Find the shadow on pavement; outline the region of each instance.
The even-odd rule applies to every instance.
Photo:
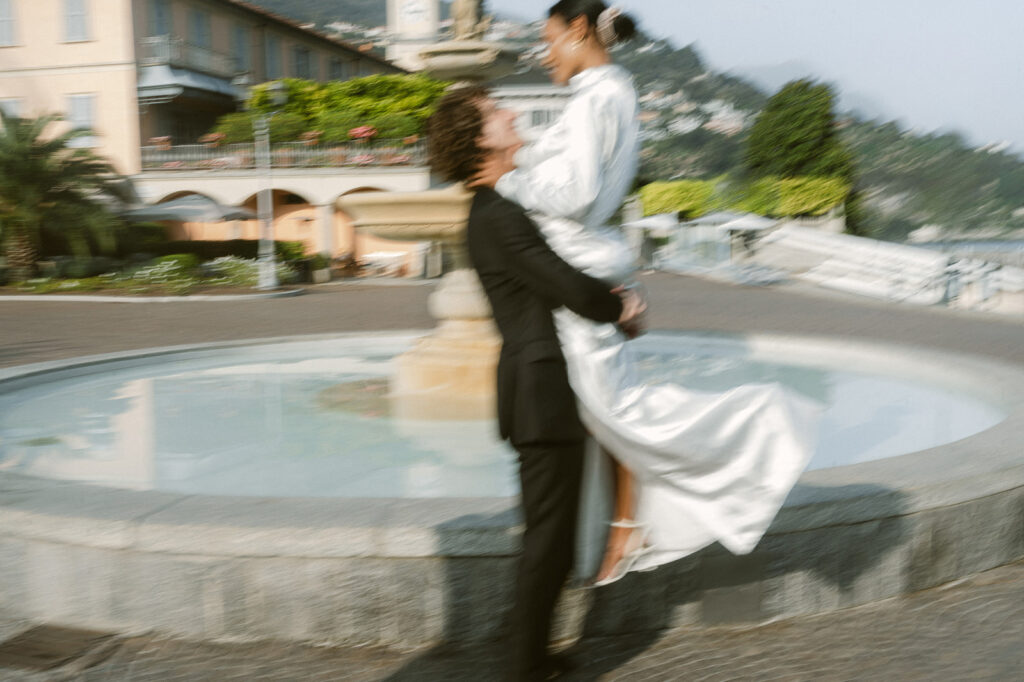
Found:
[[[905,497],[897,491],[873,485],[854,485],[835,488],[796,487],[792,493],[798,500],[853,499],[870,504],[874,521],[829,525],[828,512],[816,507],[816,514],[823,514],[821,527],[795,532],[768,534],[750,555],[734,556],[717,544],[650,572],[632,573],[613,585],[590,591],[580,639],[566,651],[577,668],[563,679],[591,680],[608,675],[654,646],[666,630],[683,627],[726,626],[762,622],[785,612],[792,615],[832,610],[855,599],[858,590],[869,590],[876,577],[867,574],[878,567],[884,556],[905,539]],[[502,680],[506,615],[511,602],[514,558],[453,558],[446,559],[445,641],[471,643],[464,646],[440,644],[409,662],[387,680]],[[489,525],[507,521],[507,514],[496,518],[464,517],[451,522],[452,529],[482,522]]]

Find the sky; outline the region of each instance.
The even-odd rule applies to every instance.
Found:
[[[620,6],[635,17],[647,34],[670,39],[677,46],[692,44],[715,71],[757,72],[770,77],[811,75],[837,85],[844,103],[921,131],[956,130],[976,145],[1007,141],[1013,151],[1024,155],[1024,2],[1018,0],[741,0],[622,0]],[[488,11],[528,19],[545,16],[553,0],[487,0]],[[765,68],[784,66],[765,75]]]

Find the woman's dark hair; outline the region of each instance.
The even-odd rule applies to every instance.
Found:
[[[475,175],[485,156],[486,151],[479,147],[477,140],[482,135],[484,120],[477,102],[490,96],[490,92],[486,87],[473,85],[455,89],[444,95],[425,125],[428,138],[428,163],[433,171],[449,182],[465,181]]]
[[[550,8],[548,13],[549,17],[558,16],[564,19],[567,24],[579,16],[586,16],[590,27],[596,30],[601,13],[609,7],[600,0],[561,0]],[[627,41],[634,37],[637,31],[635,21],[627,14],[621,13],[612,21],[617,43]]]

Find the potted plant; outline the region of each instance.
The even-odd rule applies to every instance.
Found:
[[[224,142],[226,135],[220,132],[213,132],[201,136],[198,141],[208,147],[215,148]]]
[[[318,253],[309,258],[309,264],[312,280],[314,284],[322,284],[331,281],[330,258],[323,253]]]
[[[375,137],[378,133],[377,129],[372,126],[366,125],[354,128],[349,131],[349,137],[354,140],[361,143],[365,143]]]

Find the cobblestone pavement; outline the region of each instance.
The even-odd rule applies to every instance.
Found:
[[[950,585],[855,609],[750,628],[682,630],[609,639],[583,640],[569,650],[582,665],[572,680],[1024,680],[1024,565],[1023,561]],[[433,287],[325,286],[297,298],[259,301],[132,305],[112,303],[0,302],[0,366],[155,346],[343,331],[428,328],[434,324],[426,312],[426,299]],[[1024,363],[1024,326],[1017,320],[869,302],[792,287],[754,289],[661,274],[644,277],[651,298],[651,328],[756,331],[863,338],[973,353]],[[123,638],[115,648],[46,673],[33,673],[0,668],[0,680],[15,682],[63,680],[87,681],[298,680],[499,680],[501,646],[406,653],[368,649],[345,650],[278,643],[212,644],[136,636]],[[32,625],[0,616],[0,642]]]
[[[980,574],[954,584],[854,609],[748,628],[691,629],[610,639],[582,640],[567,651],[581,666],[565,679],[633,682],[683,680],[729,681],[734,680],[901,680],[978,680],[1007,681],[1024,679],[1024,561]],[[0,680],[15,682],[71,681],[75,682],[322,681],[384,682],[445,680],[475,682],[501,679],[500,645],[461,651],[433,650],[416,654],[367,649],[337,649],[275,643],[215,644],[137,637],[123,640],[110,657],[83,671],[72,665],[46,673],[26,673],[0,668]],[[0,627],[0,632],[16,632],[18,628]]]

